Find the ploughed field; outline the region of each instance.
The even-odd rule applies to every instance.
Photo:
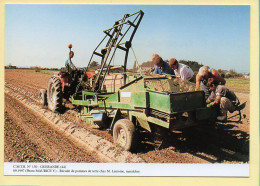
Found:
[[[242,103],[247,100],[246,108],[241,112],[247,116],[240,122],[236,122],[231,119],[226,123],[217,122],[214,126],[203,125],[193,127],[181,132],[169,133],[166,131],[159,131],[164,135],[150,134],[144,131],[140,133],[140,141],[136,151],[132,153],[124,151],[113,143],[113,138],[108,132],[99,130],[82,122],[75,108],[70,104],[65,105],[67,109],[63,114],[53,113],[46,108],[41,106],[38,100],[39,90],[47,87],[48,80],[53,74],[49,71],[35,72],[31,70],[5,69],[5,99],[4,152],[4,158],[5,162],[124,162],[169,163],[249,163],[249,120],[250,116],[249,109],[249,94],[241,93],[236,93]]]

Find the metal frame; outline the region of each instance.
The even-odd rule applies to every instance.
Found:
[[[133,38],[140,23],[143,17],[144,13],[142,10],[139,11],[132,14],[125,14],[122,19],[116,20],[114,26],[110,28],[103,31],[106,35],[98,45],[93,52],[88,64],[86,71],[88,70],[89,66],[94,55],[101,57],[101,67],[97,76],[93,84],[92,91],[96,92],[100,92],[103,83],[105,78],[109,71],[111,66],[110,67],[111,62],[114,57],[115,53],[118,48],[124,51],[125,51],[124,63],[123,67],[124,77],[124,85],[126,82],[126,74],[125,74],[127,67],[127,62],[129,50],[130,46],[131,48]],[[108,36],[108,40],[104,48],[101,49],[101,53],[97,52],[100,48],[102,44],[106,39]],[[133,28],[132,33],[131,33],[129,38],[123,41],[124,38],[131,28]],[[128,27],[122,34],[122,31],[126,24]],[[135,16],[133,22],[128,19],[133,16]],[[105,72],[102,71],[105,70]],[[106,67],[107,64],[107,69]]]

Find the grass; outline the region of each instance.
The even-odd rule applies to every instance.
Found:
[[[235,92],[236,94],[236,92],[243,93],[250,93],[250,79],[238,78],[227,78],[229,79],[224,79],[226,80],[226,84],[225,86],[229,88]]]

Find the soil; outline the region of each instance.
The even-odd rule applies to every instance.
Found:
[[[136,162],[159,163],[249,163],[249,120],[250,116],[249,107],[250,107],[249,94],[236,93],[241,103],[247,101],[246,109],[242,110],[242,115],[247,115],[239,123],[234,120],[238,118],[229,119],[227,123],[218,122],[213,125],[204,124],[200,126],[196,126],[180,132],[172,133],[162,130],[160,135],[156,135],[143,131],[140,134],[140,141],[136,151],[132,153],[124,151],[112,143],[114,138],[105,130],[99,130],[90,125],[86,125],[78,116],[77,112],[71,104],[66,105],[67,108],[63,114],[55,114],[49,113],[48,109],[40,106],[38,99],[39,93],[39,89],[47,87],[48,80],[52,75],[48,74],[31,72],[23,70],[7,69],[5,73],[5,117],[4,158],[5,162]]]
[[[19,102],[11,97],[5,93],[5,102],[9,104],[5,104],[5,161],[20,162],[69,162],[98,162],[102,161],[93,154],[80,146],[76,145],[62,134],[54,130],[44,121],[40,118],[35,115],[23,105]]]

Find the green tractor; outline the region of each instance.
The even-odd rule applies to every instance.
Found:
[[[116,21],[112,27],[104,31],[105,36],[95,49],[92,55],[87,68],[80,70],[76,79],[76,85],[74,91],[70,96],[72,104],[79,108],[81,117],[88,123],[98,126],[101,129],[105,129],[111,131],[114,141],[126,150],[134,150],[138,143],[138,131],[141,129],[153,133],[155,127],[162,127],[171,132],[198,124],[202,120],[209,120],[212,114],[211,109],[206,107],[204,91],[195,91],[195,84],[190,82],[183,81],[176,77],[171,75],[143,74],[141,71],[136,73],[131,72],[127,72],[127,62],[129,51],[132,47],[132,41],[138,27],[144,14],[141,10],[132,14],[125,14],[122,19]],[[124,61],[122,66],[111,66],[116,50],[121,50],[124,54]],[[90,70],[89,65],[92,61],[93,56],[100,57],[100,68],[92,72]],[[59,87],[62,91],[62,82],[57,86],[51,77],[52,85],[48,86],[51,91],[52,87]],[[54,102],[61,98],[53,97]],[[118,72],[113,73],[114,69]]]

